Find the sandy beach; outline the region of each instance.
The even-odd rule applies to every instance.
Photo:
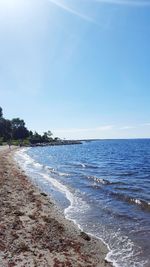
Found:
[[[89,267],[108,267],[111,265],[104,260],[107,253],[107,249],[102,242],[89,236],[81,231],[70,221],[66,220],[54,203],[47,195],[39,191],[39,189],[32,185],[29,179],[21,169],[17,165],[13,159],[15,148],[10,151],[7,147],[0,147],[0,208],[0,267],[11,267],[15,266],[22,267],[26,266],[31,267],[45,267],[56,266],[78,267],[82,266]]]

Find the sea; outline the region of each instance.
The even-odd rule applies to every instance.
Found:
[[[34,184],[36,184],[43,192],[52,197],[60,208],[64,213],[66,218],[72,220],[79,228],[92,235],[102,240],[108,246],[108,253],[106,257],[108,261],[112,262],[114,267],[150,267],[150,139],[139,139],[135,140],[113,140],[83,141],[82,144],[74,145],[50,146],[42,147],[24,148],[17,152],[15,156],[16,159]]]

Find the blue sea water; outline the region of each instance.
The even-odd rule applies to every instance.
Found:
[[[48,194],[52,196],[58,204],[64,211],[66,217],[74,221],[81,228],[85,231],[103,240],[107,245],[109,249],[107,256],[107,260],[111,261],[115,267],[150,267],[150,140],[105,140],[88,142],[84,141],[81,145],[39,147],[24,149],[16,153],[16,158],[35,184]]]

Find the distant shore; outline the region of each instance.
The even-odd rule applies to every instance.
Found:
[[[13,160],[13,155],[15,148],[9,149],[5,147],[0,147],[0,200],[1,204],[0,215],[0,266],[7,267],[19,266],[40,267],[88,267],[110,267],[110,264],[105,261],[105,257],[107,253],[107,249],[101,241],[93,238],[82,232],[71,222],[65,219],[53,201],[45,194],[39,191],[36,187],[32,185],[29,179]]]
[[[34,147],[41,146],[39,147],[49,146],[53,146],[68,145],[73,145],[82,144],[82,142],[78,140],[59,140],[55,141],[52,141],[48,143],[40,143],[32,144],[29,146]]]

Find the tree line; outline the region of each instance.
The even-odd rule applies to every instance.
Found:
[[[0,144],[2,144],[6,142],[9,143],[14,143],[19,144],[17,143],[28,144],[47,143],[49,143],[53,141],[56,141],[58,138],[53,139],[52,136],[53,135],[51,131],[45,132],[41,136],[39,133],[35,132],[34,133],[30,130],[28,130],[23,119],[18,118],[14,118],[11,120],[5,119],[3,116],[3,111],[1,107],[0,108]]]

